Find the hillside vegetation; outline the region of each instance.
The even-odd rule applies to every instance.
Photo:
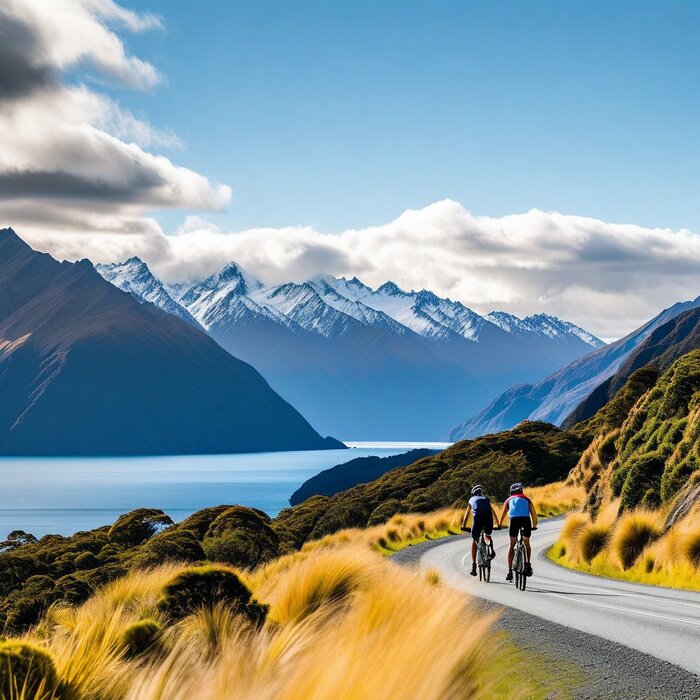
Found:
[[[458,443],[434,456],[422,459],[408,466],[392,470],[373,482],[360,485],[330,497],[315,496],[295,507],[282,511],[272,524],[285,550],[297,549],[308,539],[317,539],[345,528],[370,526],[384,522],[397,513],[426,513],[440,509],[465,505],[465,497],[474,483],[481,483],[488,494],[497,499],[503,499],[507,494],[510,483],[517,480],[527,484],[542,485],[565,478],[577,462],[586,444],[583,438],[545,423],[527,422],[510,431]]]
[[[598,432],[569,477],[571,483],[583,485],[589,493],[587,508],[592,514],[617,497],[622,511],[640,506],[656,508],[690,492],[700,479],[700,466],[698,462],[698,439],[700,432],[700,351],[695,350],[679,358],[657,379],[653,370],[638,370],[612,400],[591,419],[575,426],[572,430],[589,438],[593,433]]]
[[[643,368],[635,371],[613,398],[592,417],[572,427],[572,431],[592,441],[569,476],[568,484],[584,488],[587,494],[584,513],[575,513],[568,518],[559,540],[551,552],[552,558],[560,563],[593,573],[636,581],[696,589],[700,587],[700,528],[696,525],[700,511],[700,470],[699,453],[700,423],[700,350],[694,350],[676,359],[660,377],[655,368]]]
[[[302,550],[247,570],[226,565],[172,563],[139,569],[101,587],[84,602],[48,607],[37,626],[0,643],[0,696],[28,700],[204,700],[282,698],[286,700],[374,698],[444,700],[473,698],[560,697],[565,690],[534,652],[523,657],[504,637],[489,630],[493,617],[475,612],[461,593],[441,585],[438,573],[398,568],[371,551],[362,533],[344,532],[310,543]],[[420,519],[412,515],[389,526],[403,535],[449,524],[449,513]],[[190,523],[190,532],[200,534],[210,514]],[[490,671],[497,662],[500,673]]]

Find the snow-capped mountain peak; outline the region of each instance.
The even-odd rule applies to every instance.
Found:
[[[503,311],[494,311],[483,317],[507,332],[512,332],[524,329],[522,319],[521,319],[514,315]]]
[[[583,329],[570,322],[562,320],[555,316],[543,313],[531,315],[521,319],[514,315],[501,311],[495,311],[488,314],[485,318],[501,328],[511,333],[544,336],[559,342],[575,338],[594,348],[603,347],[605,343]]]
[[[412,294],[403,290],[396,284],[392,281],[387,281],[378,288],[375,292],[375,294],[383,294],[391,296],[408,296]]]
[[[594,348],[599,348],[605,346],[604,342],[578,326],[572,323],[544,313],[527,316],[523,321],[544,334],[552,338],[559,338],[567,336],[572,336],[578,338]]]
[[[164,311],[179,317],[198,328],[200,326],[187,309],[173,299],[160,281],[154,277],[146,263],[137,257],[131,257],[127,261],[107,264],[95,264],[95,268],[102,277],[120,289],[130,294],[141,302],[150,302]]]

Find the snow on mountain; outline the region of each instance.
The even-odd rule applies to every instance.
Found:
[[[292,320],[307,331],[328,337],[338,336],[342,335],[358,323],[357,319],[327,303],[311,283],[298,284],[288,283],[272,288],[261,288],[251,295],[254,301],[263,307],[275,309],[281,314]]]
[[[232,262],[227,265],[219,271],[187,290],[180,298],[180,303],[187,307],[190,312],[206,329],[220,321],[226,321],[230,313],[237,309],[241,309],[239,297],[248,295],[263,287],[261,283],[241,269],[238,265]]]
[[[345,297],[340,290],[345,288],[345,285],[337,284],[340,280],[323,276],[312,279],[308,284],[312,286],[325,302],[337,310],[354,318],[364,325],[379,328],[384,328],[400,335],[408,332],[408,328],[390,316],[367,305],[355,299],[352,295],[356,293],[353,287],[359,291],[359,287],[372,291],[355,278],[349,282],[344,280],[349,286],[346,291],[351,292]]]
[[[545,313],[522,318],[497,310],[483,317],[459,302],[442,298],[427,290],[406,292],[390,280],[374,290],[357,279],[320,275],[305,283],[288,283],[268,288],[233,262],[194,286],[173,285],[167,290],[150,272],[146,264],[136,257],[122,263],[95,266],[102,275],[115,285],[191,322],[197,322],[206,328],[229,327],[240,319],[256,317],[291,328],[297,327],[328,337],[345,332],[356,324],[383,329],[401,335],[411,331],[431,340],[444,341],[460,338],[472,342],[497,339],[500,333],[545,337],[556,342],[579,341],[593,348],[603,347],[604,343],[576,325]]]
[[[506,331],[515,334],[525,334],[545,336],[556,341],[570,340],[576,338],[595,349],[605,346],[604,342],[578,326],[570,322],[561,320],[557,317],[546,314],[531,315],[523,319],[503,311],[496,311],[486,314],[485,318]]]
[[[94,266],[102,277],[123,291],[133,295],[137,300],[149,302],[166,312],[179,317],[195,327],[200,326],[188,310],[172,298],[161,282],[155,278],[146,264],[136,256],[125,261],[109,264],[98,264]]]

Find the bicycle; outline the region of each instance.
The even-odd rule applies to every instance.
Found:
[[[477,545],[476,560],[480,581],[490,582],[491,568],[491,561],[490,550],[486,540],[484,533],[482,529]]]
[[[527,560],[524,542],[523,541],[523,528],[521,528],[518,533],[518,537],[514,546],[513,569],[516,588],[522,591],[525,591],[528,576],[525,574]],[[532,530],[536,530],[538,528],[532,528]]]
[[[491,563],[490,548],[486,540],[484,531],[482,529],[477,545],[476,558],[476,562],[479,573],[479,581],[490,582],[491,568]],[[467,561],[469,555],[467,553],[462,561],[464,568],[467,568],[465,561]],[[463,531],[469,533],[471,532],[471,528],[464,528]]]
[[[526,554],[523,539],[523,529],[521,528],[514,546],[513,567],[516,588],[523,591],[525,590],[527,577],[525,574]]]

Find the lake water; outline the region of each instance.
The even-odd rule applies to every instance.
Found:
[[[349,443],[350,450],[337,450],[225,455],[109,458],[0,458],[0,540],[13,530],[20,529],[40,537],[51,532],[66,535],[112,523],[119,515],[139,507],[161,508],[177,522],[201,508],[222,504],[240,504],[261,509],[273,516],[288,505],[288,498],[308,478],[329,467],[363,456],[390,456],[418,447],[443,448],[447,443]]]

